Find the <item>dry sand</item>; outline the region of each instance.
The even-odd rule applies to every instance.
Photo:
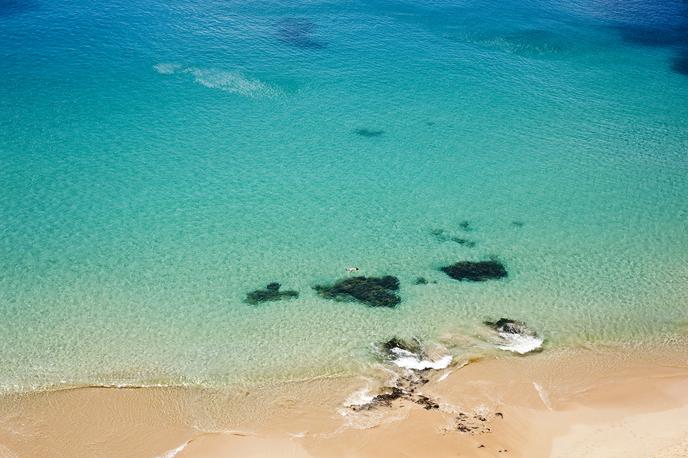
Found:
[[[359,378],[325,379],[252,389],[215,390],[195,388],[83,388],[0,397],[0,457],[145,457],[156,458],[243,457],[550,457],[688,457],[688,353],[680,351],[638,355],[623,351],[588,351],[550,352],[522,357],[505,357],[479,361],[464,367],[438,371],[418,390],[438,403],[440,408],[427,410],[411,401],[395,400],[390,407],[380,406],[360,413],[342,407],[343,400],[368,383]]]

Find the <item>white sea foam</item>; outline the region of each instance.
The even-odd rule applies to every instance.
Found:
[[[169,75],[173,74],[178,71],[182,68],[180,65],[171,63],[160,63],[155,65],[154,64],[154,69],[159,73],[165,75]]]
[[[156,458],[173,458],[185,448],[189,444],[189,440],[176,448],[168,451]]]
[[[499,334],[503,341],[502,345],[497,345],[497,348],[502,350],[509,351],[520,354],[525,354],[541,348],[543,342],[542,338],[535,336],[501,332]]]
[[[375,396],[371,394],[368,387],[365,387],[353,393],[345,400],[344,405],[347,407],[352,407],[365,405],[371,403]],[[345,410],[341,412],[346,412]],[[342,414],[345,415],[345,413]]]
[[[238,72],[215,69],[193,68],[185,68],[183,71],[192,75],[196,82],[206,87],[220,90],[248,97],[257,98],[275,97],[279,94],[279,90],[257,79],[253,79],[245,76]]]
[[[447,371],[439,377],[437,381],[440,382],[441,382],[447,379],[452,372],[453,371]]]
[[[399,367],[416,370],[421,370],[432,369],[439,370],[448,367],[452,361],[452,355],[446,355],[440,358],[436,361],[419,359],[421,358],[419,356],[406,350],[398,348],[392,348],[391,352],[398,356],[392,362]]]
[[[252,98],[266,98],[278,96],[281,92],[275,87],[257,79],[248,77],[237,71],[230,71],[212,68],[184,67],[182,65],[171,63],[160,63],[153,66],[156,71],[163,75],[172,75],[178,73],[189,74],[194,77],[194,81],[208,88],[216,89]]]
[[[553,409],[550,402],[548,393],[545,390],[541,385],[535,382],[532,382],[533,385],[535,389],[543,403],[549,410],[553,410]]]

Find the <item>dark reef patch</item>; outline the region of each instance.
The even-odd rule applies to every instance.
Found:
[[[416,285],[424,285],[428,283],[427,279],[426,279],[423,277],[417,277],[414,283]]]
[[[316,50],[326,48],[324,43],[312,37],[316,29],[316,24],[306,18],[287,18],[278,22],[277,27],[277,37],[282,42],[298,48],[307,49],[312,49]]]
[[[354,130],[354,133],[360,136],[370,138],[382,136],[385,132],[382,130],[373,130],[365,128],[358,128]]]
[[[464,238],[458,237],[451,237],[450,240],[451,241],[467,247],[471,248],[476,246],[476,242]]]
[[[400,297],[395,293],[399,288],[399,282],[398,278],[393,276],[373,277],[358,276],[341,280],[332,285],[316,285],[314,288],[322,297],[337,300],[355,300],[365,304],[371,307],[386,307],[393,308],[401,302]]]
[[[432,235],[440,241],[444,241],[448,240],[448,235],[447,235],[445,230],[440,228],[436,228],[438,229],[433,229],[430,231],[431,235]]]
[[[252,305],[256,305],[264,302],[288,299],[297,298],[299,294],[297,291],[291,290],[280,291],[281,285],[276,282],[271,282],[263,289],[258,289],[248,293],[246,298],[246,302]]]
[[[476,242],[463,237],[453,236],[445,230],[440,228],[430,230],[431,234],[437,241],[442,242],[448,242],[450,241],[467,247],[472,248],[476,246]]]
[[[460,221],[459,226],[460,228],[465,231],[468,232],[472,231],[473,229],[472,225],[470,221],[465,220],[461,222]]]
[[[494,260],[486,261],[461,261],[451,265],[443,267],[439,269],[452,278],[461,281],[470,281],[479,282],[488,280],[506,278],[508,274],[504,266],[501,262]]]

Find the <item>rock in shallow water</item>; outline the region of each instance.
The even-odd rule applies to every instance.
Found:
[[[498,332],[504,333],[526,335],[536,335],[536,333],[528,328],[524,322],[505,318],[501,318],[495,322],[488,321],[484,321],[483,323]]]
[[[263,302],[274,301],[286,299],[290,299],[298,297],[299,292],[292,290],[280,291],[281,285],[275,281],[267,285],[265,289],[258,289],[247,294],[246,302],[252,305],[256,305]]]
[[[392,308],[399,304],[401,300],[395,292],[399,289],[399,279],[393,276],[373,277],[358,276],[341,280],[332,285],[316,285],[314,288],[322,297],[337,300],[356,300],[365,304],[371,307],[388,307]]]
[[[484,324],[488,326],[498,333],[499,340],[496,345],[499,349],[523,355],[531,352],[542,351],[542,347],[544,339],[538,335],[535,331],[529,328],[524,322],[505,318],[501,318],[495,322],[489,321],[484,321]]]
[[[387,357],[397,357],[392,351],[394,349],[399,349],[413,353],[417,354],[421,352],[421,347],[417,339],[411,342],[401,339],[397,337],[394,337],[387,341],[382,344],[382,348],[385,353]]]
[[[493,260],[487,261],[461,261],[449,266],[445,266],[440,269],[452,278],[461,281],[484,281],[492,279],[499,279],[507,277],[508,274],[504,266],[500,261]]]

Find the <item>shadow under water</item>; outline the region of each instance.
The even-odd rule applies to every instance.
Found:
[[[325,43],[312,37],[316,29],[316,25],[308,19],[302,18],[287,18],[278,22],[277,27],[277,37],[282,42],[298,48],[307,49],[322,49],[326,47]]]
[[[688,75],[688,2],[683,1],[676,9],[657,7],[663,10],[662,14],[642,16],[639,20],[643,23],[627,23],[617,24],[614,28],[625,42],[632,45],[648,47],[663,48],[672,50],[674,54],[670,61],[670,68],[673,72],[684,75]]]

